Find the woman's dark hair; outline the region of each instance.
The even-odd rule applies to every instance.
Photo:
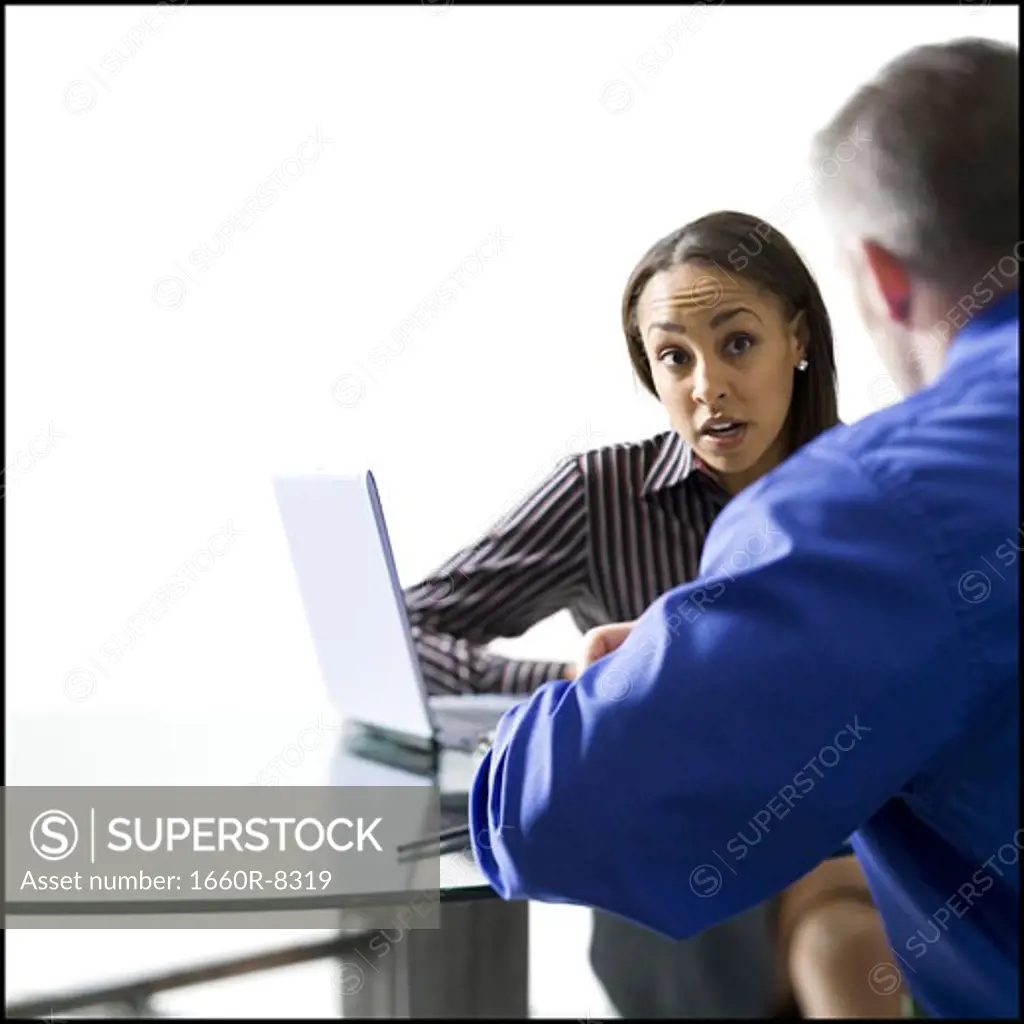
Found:
[[[688,263],[702,264],[746,280],[782,302],[787,318],[804,313],[807,342],[805,356],[809,365],[805,372],[795,372],[794,389],[787,422],[787,456],[839,422],[835,362],[831,321],[818,287],[811,273],[788,239],[779,231],[759,218],[733,211],[718,211],[695,220],[656,243],[642,258],[630,276],[623,298],[622,319],[631,362],[644,387],[657,398],[652,372],[637,322],[637,307],[641,293],[653,276],[660,272]]]

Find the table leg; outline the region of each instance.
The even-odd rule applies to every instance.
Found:
[[[343,958],[339,972],[342,1017],[401,1018],[528,1018],[528,902],[510,902],[489,898],[442,905],[440,929],[414,929],[403,933],[381,932],[369,934],[359,948]]]

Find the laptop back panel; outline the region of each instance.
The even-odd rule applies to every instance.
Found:
[[[406,614],[404,599],[394,565],[376,487],[370,472],[352,476],[313,474],[274,477],[274,487],[321,673],[332,701],[343,718],[429,742],[434,733]]]

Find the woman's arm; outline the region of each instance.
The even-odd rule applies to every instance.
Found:
[[[893,985],[895,960],[857,859],[851,856],[824,862],[781,894],[779,908],[780,960],[787,971],[793,997],[806,1018],[899,1018],[902,1014],[903,986]],[[883,965],[889,968],[883,979],[875,969]]]
[[[577,458],[562,461],[540,486],[480,539],[405,593],[412,634],[430,693],[531,692],[548,680],[568,677],[572,669],[566,663],[512,659],[488,652],[484,647],[494,639],[520,636],[533,625],[566,607],[586,585],[588,573],[586,495]]]

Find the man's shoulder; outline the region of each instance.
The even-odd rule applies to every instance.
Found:
[[[827,471],[833,482],[858,478],[871,481],[883,495],[894,500],[913,494],[922,496],[931,489],[957,489],[964,501],[983,500],[981,481],[988,478],[996,487],[1008,484],[1007,475],[1019,476],[1019,377],[995,373],[988,375],[951,375],[896,403],[872,413],[851,424],[841,424],[811,441],[762,481],[766,497],[801,476]]]
[[[953,584],[967,568],[1017,535],[1020,528],[1019,475],[1019,411],[998,386],[980,386],[962,378],[933,386],[849,425],[839,426],[818,437],[743,492],[726,509],[722,516],[747,516],[785,524],[796,545],[830,545],[841,537],[841,547],[867,545],[879,553],[885,548],[932,563]]]
[[[807,447],[808,458],[844,458],[851,468],[871,479],[881,492],[894,500],[945,501],[954,494],[963,507],[1000,501],[1016,493],[1019,476],[1019,378],[996,373],[986,378],[977,375],[951,376],[849,426],[829,433]]]

